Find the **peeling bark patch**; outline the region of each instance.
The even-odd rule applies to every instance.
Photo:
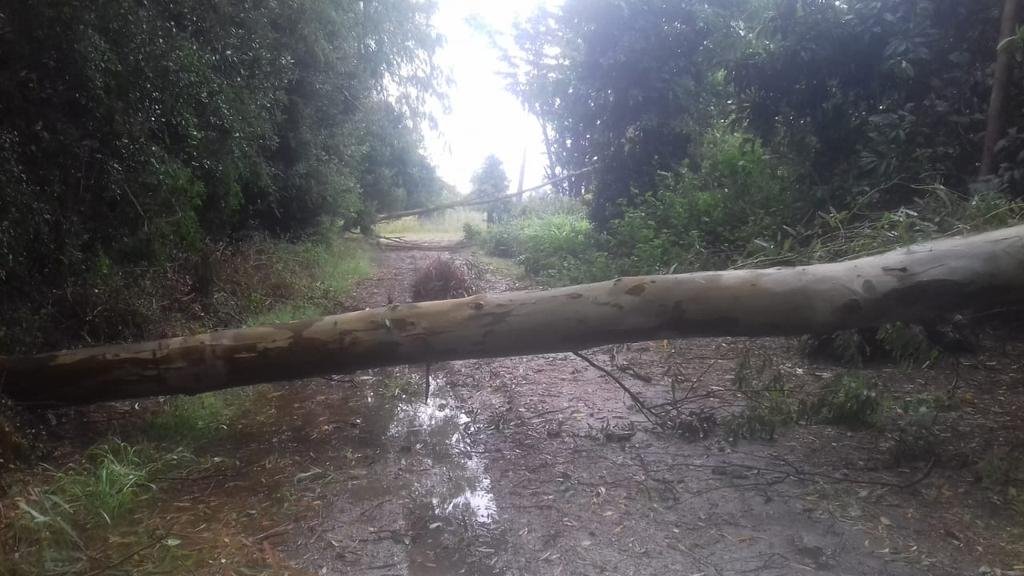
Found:
[[[643,294],[646,290],[646,285],[642,282],[632,286],[624,292],[626,294],[632,296],[639,296]]]
[[[415,321],[402,318],[395,318],[390,320],[392,326],[396,331],[401,332],[405,332],[416,327],[416,323]]]

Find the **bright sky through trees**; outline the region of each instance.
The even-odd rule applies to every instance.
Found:
[[[527,155],[526,186],[543,182],[546,162],[542,137],[538,121],[526,112],[518,100],[505,89],[505,82],[501,75],[504,65],[497,50],[493,48],[491,41],[474,21],[492,31],[503,45],[511,44],[514,21],[528,16],[540,5],[556,6],[561,0],[440,0],[434,22],[437,29],[446,36],[447,43],[438,54],[438,60],[454,82],[450,89],[450,114],[437,112],[438,130],[426,133],[428,154],[438,167],[440,176],[464,193],[470,190],[470,179],[488,155],[493,153],[501,159],[510,178],[512,188],[517,186],[520,163],[525,149]]]

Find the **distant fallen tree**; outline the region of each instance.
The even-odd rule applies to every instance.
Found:
[[[36,404],[76,404],[170,394],[190,394],[246,385],[405,364],[570,351],[606,344],[695,336],[757,336],[826,333],[841,329],[874,326],[893,321],[916,321],[963,309],[981,309],[1024,300],[1024,225],[972,236],[940,240],[846,262],[797,267],[620,278],[610,281],[546,291],[514,292],[435,302],[404,304],[272,326],[246,328],[128,345],[108,346],[22,357],[0,358],[1,390],[14,402]]]
[[[518,198],[528,193],[542,189],[590,172],[595,167],[588,167],[532,187],[526,188],[512,193],[486,198],[475,198],[441,204],[428,207],[381,214],[376,216],[376,222],[388,221],[413,216],[418,216],[450,209],[482,205]]]

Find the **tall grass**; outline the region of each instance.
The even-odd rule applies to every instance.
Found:
[[[14,499],[17,508],[4,533],[2,550],[6,559],[0,562],[0,573],[16,576],[86,573],[98,566],[111,564],[153,536],[140,529],[139,515],[144,505],[157,491],[152,481],[159,475],[186,469],[198,461],[185,451],[161,452],[145,446],[135,446],[116,440],[109,440],[90,449],[79,462],[58,470],[48,470],[49,483],[21,489]],[[170,565],[184,568],[189,555],[175,553],[174,543],[156,538],[146,552],[111,573],[138,574],[173,573]]]
[[[242,303],[241,313],[245,326],[279,323],[337,312],[356,281],[366,277],[373,271],[368,247],[361,240],[328,238],[293,244],[282,242],[272,242],[251,259],[255,263],[254,270],[250,268],[237,269],[230,273],[235,277],[236,300]]]
[[[167,524],[151,516],[162,500],[160,489],[166,480],[204,473],[218,461],[195,457],[211,440],[232,432],[253,396],[249,390],[230,390],[160,401],[147,421],[121,439],[101,439],[76,462],[58,469],[44,468],[38,474],[17,476],[0,508],[0,576],[87,574],[100,569],[106,574],[190,574],[198,553],[185,551],[178,538],[161,535]],[[327,235],[295,243],[259,238],[215,252],[209,259],[212,289],[201,306],[203,323],[190,324],[190,328],[271,323],[339,311],[354,282],[372,271],[369,248],[360,240]]]

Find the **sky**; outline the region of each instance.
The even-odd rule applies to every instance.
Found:
[[[559,0],[439,0],[434,20],[435,28],[447,37],[446,45],[437,53],[437,60],[449,75],[453,83],[448,91],[450,112],[434,111],[438,122],[437,130],[425,129],[427,154],[437,167],[441,177],[458,188],[461,193],[469,193],[471,176],[482,164],[488,154],[495,154],[502,160],[513,190],[517,187],[520,165],[525,151],[526,157],[525,188],[543,182],[546,161],[541,130],[538,122],[505,87],[505,82],[500,75],[505,66],[488,37],[473,27],[467,20],[475,17],[499,36],[499,41],[511,41],[514,21],[526,18],[540,5],[555,6]]]

